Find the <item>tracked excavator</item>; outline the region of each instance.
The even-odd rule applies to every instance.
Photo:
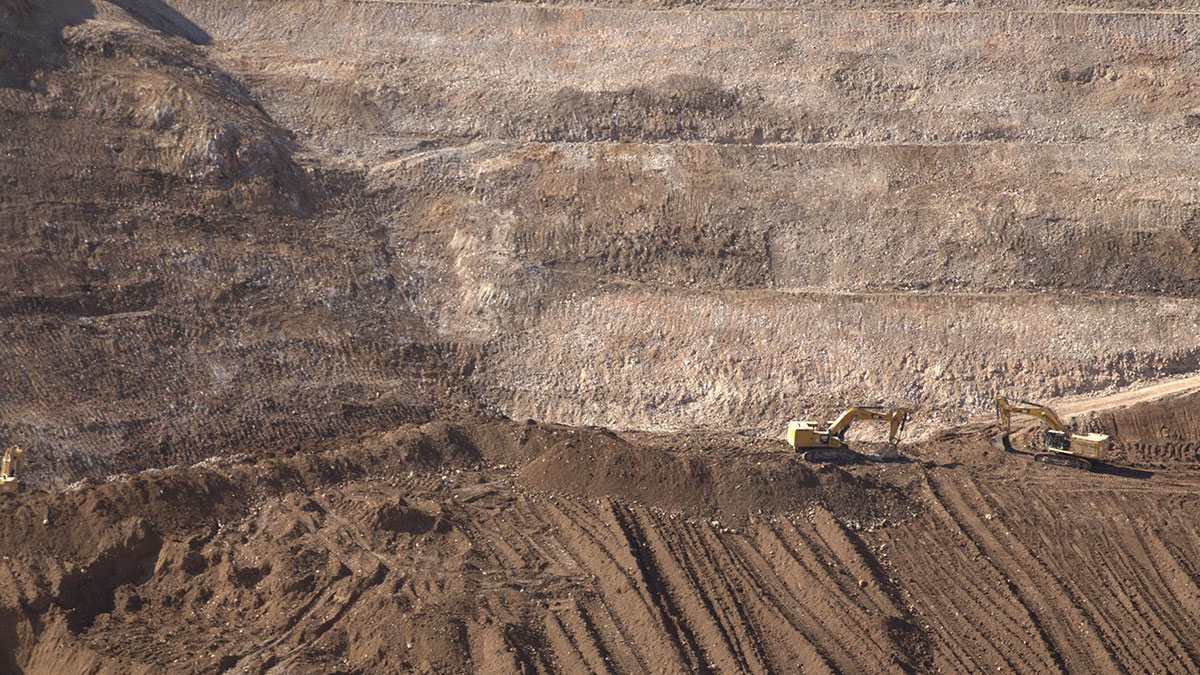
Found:
[[[802,452],[803,460],[811,462],[854,462],[863,457],[847,445],[845,434],[853,422],[861,420],[876,420],[890,422],[888,442],[883,449],[865,457],[873,461],[895,461],[900,459],[896,446],[900,435],[910,415],[908,408],[896,408],[857,406],[847,409],[834,420],[820,424],[816,421],[793,421],[788,424],[787,437],[789,444],[798,452]]]
[[[15,494],[19,488],[19,483],[17,478],[17,474],[20,469],[23,455],[23,450],[19,447],[15,446],[6,450],[0,462],[0,494],[7,493],[11,493]]]
[[[1102,461],[1107,455],[1111,442],[1109,435],[1094,433],[1075,434],[1065,425],[1054,411],[1045,405],[1019,400],[1010,400],[1002,396],[997,396],[996,407],[1001,434],[994,439],[1003,449],[1010,452],[1014,451],[1010,438],[1011,428],[1011,416],[1015,413],[1034,417],[1042,421],[1046,426],[1043,451],[1035,454],[1034,459],[1045,463],[1087,470],[1091,470],[1093,461]]]

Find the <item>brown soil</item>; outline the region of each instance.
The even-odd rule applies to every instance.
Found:
[[[327,452],[235,457],[0,501],[0,538],[17,543],[0,562],[0,603],[9,627],[0,637],[8,669],[29,672],[457,672],[698,671],[861,670],[1190,671],[1200,663],[1194,614],[1200,603],[1194,511],[1200,506],[1200,470],[1160,452],[1152,463],[1084,472],[1048,467],[989,448],[986,428],[967,428],[903,450],[910,460],[899,464],[813,467],[781,444],[726,434],[660,436],[510,422],[404,426]],[[1146,425],[1170,424],[1193,439],[1199,434],[1193,399],[1176,406],[1151,402],[1129,411]],[[1145,437],[1120,429],[1121,446],[1148,453]]]
[[[349,0],[0,0],[0,404],[0,442],[27,447],[23,494],[0,498],[0,673],[259,672],[1200,672],[1200,538],[1194,515],[1200,505],[1200,284],[1198,16],[1176,1],[976,2],[966,9],[906,0],[503,3],[360,2]],[[907,404],[918,412],[900,463],[817,466],[802,462],[779,438],[789,418],[826,418],[845,404]],[[996,451],[986,419],[995,392],[1057,401],[1078,426],[1114,435],[1114,461],[1089,474],[1032,463],[1033,429],[1016,434],[1017,453]],[[876,449],[878,430],[853,429],[858,449]]]

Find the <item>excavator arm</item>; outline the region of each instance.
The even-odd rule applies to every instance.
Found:
[[[1039,419],[1051,429],[1060,432],[1067,432],[1067,427],[1052,409],[1046,406],[1026,401],[1015,400],[1011,402],[1003,396],[997,396],[996,402],[997,416],[1002,430],[1006,433],[1011,429],[1011,417],[1013,413],[1031,416]]]
[[[836,419],[830,423],[827,433],[841,437],[853,422],[861,420],[873,420],[886,421],[890,423],[888,445],[895,445],[904,426],[909,416],[909,411],[905,408],[886,408],[852,407],[846,410]]]

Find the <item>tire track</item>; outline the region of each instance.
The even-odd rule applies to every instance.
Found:
[[[774,623],[776,630],[787,632],[790,637],[778,641],[796,649],[791,658],[784,662],[789,667],[798,660],[806,671],[834,672],[834,666],[828,655],[821,650],[813,640],[812,626],[820,624],[814,615],[806,609],[800,598],[792,589],[788,582],[792,577],[783,573],[775,562],[767,559],[764,555],[761,530],[752,534],[753,544],[744,540],[736,555],[749,576],[754,582],[758,597],[762,599],[765,610],[777,616],[780,620]],[[776,538],[775,553],[782,552]],[[784,666],[776,665],[771,670],[777,671]],[[782,655],[774,654],[776,660],[782,659]],[[772,654],[765,655],[769,660]]]
[[[1138,545],[1127,553],[1129,578],[1136,580],[1139,587],[1139,595],[1147,601],[1147,611],[1142,613],[1146,620],[1155,625],[1154,633],[1160,644],[1169,649],[1172,657],[1176,660],[1176,664],[1168,664],[1170,671],[1200,672],[1200,666],[1197,662],[1194,650],[1178,637],[1185,635],[1190,627],[1195,625],[1196,613],[1183,612],[1177,599],[1173,597],[1173,586],[1163,573],[1162,566],[1170,561],[1170,556],[1161,550],[1158,556],[1152,551],[1145,532],[1140,528],[1131,528],[1131,533]],[[1141,574],[1136,573],[1140,569],[1146,571]]]
[[[552,612],[546,613],[543,623],[543,629],[558,665],[563,672],[607,672],[611,675],[615,673],[602,656],[595,649],[594,643],[590,645],[589,654],[584,654],[584,648],[577,642],[578,636],[587,634],[577,629],[568,629],[564,621],[564,615],[577,615],[577,612]]]
[[[580,620],[580,627],[575,634],[579,636],[579,644],[591,646],[604,669],[612,673],[616,673],[614,662],[610,652],[601,641],[595,638],[600,634],[597,628],[597,624],[591,612],[586,607],[576,604],[576,611],[569,616],[576,617]],[[606,612],[610,611],[607,606],[603,606]],[[599,672],[599,666],[592,671]],[[611,613],[608,618],[611,620]]]
[[[1139,624],[1112,617],[1097,603],[1093,589],[1095,585],[1080,577],[1080,569],[1092,576],[1102,576],[1109,581],[1102,586],[1109,586],[1125,598],[1126,616],[1138,616],[1136,605],[1123,589],[1128,583],[1108,565],[1098,565],[1095,561],[1122,555],[1120,544],[1111,541],[1111,530],[1102,532],[1089,538],[1108,542],[1107,555],[1083,554],[1075,547],[1076,561],[1069,560],[1065,547],[1049,545],[1045,530],[1052,529],[1058,541],[1069,541],[1083,531],[1078,527],[1064,528],[1056,516],[1065,510],[1057,504],[1052,504],[1041,494],[1032,494],[1006,512],[1001,508],[996,497],[989,498],[981,487],[972,482],[970,486],[978,502],[985,504],[992,513],[1006,513],[1001,522],[1022,526],[1018,530],[1038,533],[1042,545],[1035,551],[1024,544],[1024,549],[1047,570],[1060,572],[1052,576],[1056,582],[1092,624],[1092,632],[1107,645],[1107,649],[1115,655],[1123,653],[1122,664],[1137,659],[1129,643],[1139,646],[1145,661],[1152,663],[1158,660],[1151,652],[1153,636]],[[1019,536],[1006,526],[1006,534],[1009,540],[1020,542]],[[1133,640],[1123,639],[1135,628],[1139,630],[1139,638]],[[1024,510],[1030,513],[1018,518]]]
[[[836,616],[848,633],[863,643],[855,651],[858,655],[887,653],[893,648],[886,636],[877,635],[876,626],[863,620],[864,609],[886,615],[889,611],[876,603],[874,607],[866,608],[855,603],[855,599],[866,596],[863,585],[859,582],[866,579],[848,571],[849,565],[818,531],[823,527],[829,526],[828,521],[819,526],[815,522],[824,520],[820,507],[814,517],[811,528],[798,526],[793,522],[787,530],[796,541],[795,548],[813,553],[815,563],[824,573],[825,583],[821,585],[822,592],[828,597],[828,602],[837,609]],[[864,665],[856,663],[857,668]]]
[[[1011,600],[1012,615],[1001,610],[1002,615],[1007,616],[1019,627],[1017,634],[1031,632],[1040,647],[1030,660],[1041,663],[1032,669],[1042,673],[1051,669],[1066,672],[1067,668],[1054,642],[1006,572],[960,518],[955,515],[939,495],[931,480],[927,479],[926,484],[933,512],[945,520],[946,526],[960,535],[975,551],[974,559],[985,561],[994,578],[990,584],[977,583],[975,587],[980,598],[975,605],[982,609],[985,603],[1000,609],[999,601],[994,599],[999,589],[1003,589]],[[1000,661],[1011,665],[1007,650],[997,643],[997,639],[982,632],[990,623],[990,612],[984,611],[969,622],[970,630],[978,635],[997,655]],[[971,569],[978,566],[967,563],[961,566],[950,566],[937,559],[942,554],[935,546],[922,547],[922,555],[927,556],[928,569]],[[961,575],[953,575],[935,587],[925,589],[941,595],[959,589],[965,578]],[[965,576],[973,581],[978,577],[974,574]],[[931,611],[937,616],[936,607],[930,607]],[[953,633],[948,639],[953,642]]]
[[[608,578],[603,567],[588,565],[582,553],[573,552],[566,533],[574,533],[589,540],[592,546],[602,551],[601,560],[607,559],[626,581],[626,586],[618,586],[614,594],[618,599],[628,590],[636,590],[631,577],[600,543],[599,539],[584,533],[586,519],[595,516],[586,513],[582,516],[570,517],[560,510],[558,501],[542,501],[542,510],[556,515],[547,520],[540,513],[536,516],[548,525],[548,531],[581,570],[595,570],[592,576],[593,582],[599,587],[595,596],[589,595],[603,612],[602,620],[597,620],[585,606],[586,601],[577,600],[574,604],[574,612],[565,613],[569,617],[574,614],[582,628],[573,633],[575,644],[591,643],[605,664],[621,663],[626,668],[635,665],[645,670],[645,661],[635,648],[636,643],[633,635],[604,598]],[[616,635],[615,639],[606,642],[605,635]],[[552,522],[558,520],[559,526]]]
[[[646,591],[631,572],[637,568],[632,559],[623,565],[618,559],[619,552],[611,551],[607,545],[615,540],[614,532],[605,533],[596,529],[601,518],[567,498],[542,503],[543,512],[550,517],[551,532],[575,558],[581,569],[592,571],[599,591],[598,603],[602,608],[618,639],[606,642],[603,631],[594,632],[600,648],[621,662],[620,669],[625,672],[634,667],[641,672],[649,672],[654,657],[672,653],[674,648],[666,641],[664,628]],[[648,634],[654,637],[650,644],[639,643],[638,636]],[[594,629],[596,623],[584,614],[585,623]],[[637,599],[633,604],[627,600],[630,593]],[[616,604],[620,605],[622,612],[613,611]],[[626,623],[639,629],[632,631]]]
[[[970,536],[1009,579],[1012,591],[1029,611],[1045,640],[1050,644],[1060,670],[1082,667],[1092,671],[1120,672],[1124,670],[1112,652],[1111,645],[1090,640],[1073,627],[1082,626],[1096,636],[1100,632],[1094,620],[1079,610],[1079,598],[1073,597],[1051,573],[1018,541],[1011,537],[1003,543],[969,504],[953,480],[938,481],[939,488],[931,482],[930,487],[935,496],[955,518]]]
[[[1026,628],[1008,617],[1007,611],[982,584],[975,582],[981,571],[979,561],[985,557],[977,551],[973,561],[951,549],[950,553],[930,546],[923,542],[894,541],[891,548],[895,551],[892,557],[903,567],[907,581],[905,588],[918,616],[927,622],[926,630],[933,630],[940,645],[942,657],[951,661],[943,669],[960,672],[970,671],[981,663],[1002,663],[1006,670],[1021,670],[1017,666],[1025,664],[1025,670],[1045,672],[1052,667],[1053,661],[1048,654],[1041,664],[1031,664],[1028,658],[1018,662],[1011,659],[1020,651],[1003,649],[993,634],[984,632],[996,616],[1007,617],[1012,624],[1000,634],[1019,635],[1027,632]],[[1003,587],[998,571],[984,560],[994,579],[992,588]],[[956,575],[954,570],[973,570],[970,575]],[[1028,626],[1034,624],[1026,612]],[[921,570],[922,574],[915,576],[915,570]],[[941,529],[935,524],[933,531]],[[963,583],[969,579],[970,585]]]
[[[775,551],[781,559],[773,563],[784,568],[787,581],[795,580],[796,607],[804,609],[807,619],[802,625],[826,661],[837,671],[859,670],[863,667],[855,656],[864,652],[847,645],[846,635],[861,640],[855,626],[848,623],[843,616],[850,610],[843,603],[839,593],[830,593],[828,589],[840,587],[827,568],[813,553],[804,540],[799,538],[795,524],[786,521],[793,541],[774,523],[765,523],[760,530],[766,535],[768,551]],[[819,616],[807,608],[832,605],[840,609],[829,616]]]
[[[670,642],[686,668],[702,673],[714,673],[707,653],[703,649],[698,638],[671,593],[661,569],[661,555],[655,551],[644,530],[628,506],[625,514],[620,505],[610,502],[609,506],[614,519],[621,529],[630,548],[630,552],[637,564],[653,605],[657,610]]]
[[[1141,604],[1134,597],[1137,576],[1130,563],[1125,550],[1127,535],[1114,542],[1111,536],[1102,534],[1093,538],[1109,544],[1103,548],[1110,553],[1102,558],[1092,557],[1090,566],[1084,561],[1074,569],[1089,570],[1089,574],[1099,580],[1100,584],[1086,583],[1081,585],[1071,578],[1063,578],[1063,584],[1084,600],[1079,607],[1095,618],[1096,625],[1108,636],[1114,652],[1125,652],[1121,663],[1136,664],[1148,667],[1170,663],[1170,656],[1161,651],[1164,646],[1158,630],[1148,625],[1150,618],[1141,609]],[[1088,592],[1096,587],[1110,589],[1111,598],[1106,603],[1093,592]]]
[[[1072,597],[1078,598],[1077,607],[1088,612],[1102,632],[1096,635],[1105,640],[1114,652],[1122,652],[1129,657],[1121,662],[1130,663],[1139,662],[1133,648],[1137,648],[1142,657],[1142,664],[1165,665],[1173,660],[1159,629],[1151,625],[1162,621],[1142,610],[1142,605],[1134,596],[1139,585],[1145,590],[1144,581],[1137,571],[1139,566],[1131,560],[1130,542],[1136,539],[1135,529],[1127,526],[1108,527],[1093,533],[1094,523],[1086,520],[1082,528],[1077,526],[1060,540],[1084,535],[1085,553],[1081,554],[1078,546],[1073,546],[1075,559],[1070,559],[1066,548],[1061,546],[1042,546],[1041,551],[1050,551],[1049,555],[1035,556],[1049,563],[1057,563],[1055,576]],[[1019,504],[1017,508],[1039,506],[1034,512],[1042,515],[1040,521],[1035,517],[1025,519],[1033,527],[1022,527],[1022,531],[1042,532],[1053,524],[1061,530],[1052,516],[1064,510],[1051,502],[1046,494],[1036,494]],[[972,485],[979,499],[996,509],[996,497],[988,498],[980,487]],[[1121,610],[1114,615],[1112,603],[1105,603],[1103,592],[1107,587]],[[1079,569],[1106,582],[1095,585],[1080,576]],[[1103,547],[1094,546],[1096,541],[1105,542]],[[1130,621],[1135,616],[1141,621]]]
[[[746,609],[747,605],[760,603],[759,599],[740,592],[730,580],[730,575],[737,572],[736,566],[726,557],[722,562],[720,552],[724,547],[719,540],[714,544],[710,539],[715,535],[702,524],[697,526],[677,525],[669,529],[679,541],[675,555],[691,579],[692,585],[720,634],[725,648],[736,662],[738,672],[766,672],[761,646],[753,635],[754,624]],[[696,551],[700,554],[694,557],[690,551]],[[697,559],[704,562],[697,565]],[[661,525],[662,519],[656,518]]]
[[[1176,635],[1184,635],[1189,637],[1181,642],[1188,657],[1193,663],[1193,673],[1196,669],[1195,663],[1200,660],[1200,635],[1197,630],[1196,617],[1200,616],[1200,589],[1195,578],[1187,573],[1180,564],[1179,560],[1170,550],[1156,533],[1151,533],[1149,538],[1143,540],[1147,552],[1154,564],[1157,573],[1162,582],[1159,588],[1165,596],[1169,590],[1170,596],[1163,601],[1176,606],[1175,613],[1178,619],[1171,627]]]

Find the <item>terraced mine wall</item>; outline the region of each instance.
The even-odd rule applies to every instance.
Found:
[[[879,401],[916,406],[926,431],[982,411],[996,389],[1035,399],[1111,391],[1140,381],[1195,371],[1199,364],[1197,218],[1195,16],[1167,3],[1128,11],[1110,2],[1084,11],[1051,2],[947,12],[904,2],[756,7],[713,3],[688,12],[640,2],[562,6],[372,2],[72,2],[44,15],[15,0],[6,6],[6,50],[34,55],[6,62],[4,167],[7,260],[0,346],[9,376],[3,429],[59,463],[39,481],[183,462],[258,446],[287,447],[406,422],[485,411],[521,418],[633,428],[734,427],[777,438],[789,418]],[[107,373],[121,386],[80,386],[86,372]]]
[[[1198,290],[1196,14],[1183,2],[978,2],[969,10],[905,2],[670,3],[477,4],[285,0],[0,0],[0,353],[0,442],[27,446],[23,493],[0,502],[0,673],[745,672],[1192,672],[1200,671],[1197,433]],[[878,401],[915,405],[919,423],[894,464],[810,465],[779,440],[787,419]],[[1113,461],[1089,473],[1032,462],[1033,424],[1014,434],[1014,453],[988,445],[995,426],[978,418],[996,389],[1029,398],[1048,397],[1084,428],[1113,434]]]
[[[1195,17],[1184,13],[1059,11],[1054,3],[1031,4],[1028,11],[934,11],[881,3],[801,10],[661,11],[638,3],[560,7],[346,3],[304,23],[292,18],[298,3],[264,4],[234,24],[222,3],[197,3],[191,14],[222,42],[248,45],[229,66],[242,68],[271,114],[316,147],[365,172],[392,247],[403,250],[430,324],[446,336],[486,345],[473,370],[479,395],[511,416],[632,427],[739,426],[772,431],[791,415],[877,399],[915,405],[936,422],[981,410],[997,388],[1043,398],[1102,391],[1196,369],[1200,337],[1193,297],[1200,283],[1192,106]]]

